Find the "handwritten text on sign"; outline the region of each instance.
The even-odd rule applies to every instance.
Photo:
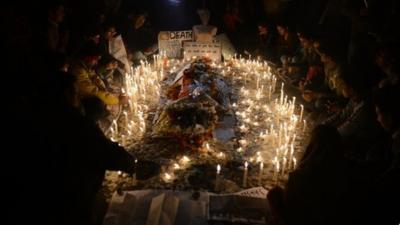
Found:
[[[185,41],[191,41],[193,38],[193,34],[192,30],[187,30],[185,31],[161,31],[158,36],[158,43],[160,52],[165,52],[169,58],[178,58],[182,57],[182,42]]]
[[[193,57],[205,57],[209,58],[214,61],[218,61],[217,62],[221,61],[221,44],[219,43],[210,43],[190,42],[184,42],[184,56],[187,60]]]

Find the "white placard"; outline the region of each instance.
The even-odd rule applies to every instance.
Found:
[[[183,46],[184,50],[184,58],[186,59],[190,59],[194,57],[205,57],[217,62],[221,61],[221,44],[218,42],[207,43],[195,42],[184,42]]]
[[[175,220],[179,204],[179,198],[176,197],[171,195],[167,195],[164,193],[152,199],[148,215],[148,219],[147,220],[146,225],[174,225]]]
[[[193,39],[193,34],[192,30],[187,30],[183,31],[161,31],[158,35],[158,43],[159,51],[161,52],[165,52],[168,58],[178,58],[182,57],[182,42],[185,41],[192,41]]]

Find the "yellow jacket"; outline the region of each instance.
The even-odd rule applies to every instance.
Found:
[[[118,97],[107,91],[104,83],[93,70],[89,69],[81,60],[77,62],[72,64],[71,67],[71,73],[75,76],[76,80],[75,85],[78,93],[77,93],[80,98],[88,96],[96,96],[102,100],[105,104],[110,105],[114,105],[119,103]]]

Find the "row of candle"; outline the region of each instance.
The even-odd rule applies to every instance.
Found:
[[[297,163],[296,152],[300,147],[296,140],[301,139],[306,131],[306,122],[303,118],[304,108],[302,105],[298,106],[294,96],[291,101],[284,92],[284,83],[281,83],[280,93],[276,93],[277,77],[272,75],[270,67],[264,62],[260,61],[234,57],[232,65],[240,70],[233,79],[242,85],[238,92],[238,101],[232,105],[238,120],[238,126],[242,136],[239,142],[239,146],[237,150],[243,154],[245,160],[244,165],[244,172],[242,185],[246,187],[248,174],[247,169],[249,162],[259,164],[259,185],[264,178],[270,178],[276,182],[282,177],[295,168]],[[266,174],[263,171],[266,164],[272,166],[272,174]]]
[[[238,101],[232,104],[232,108],[235,112],[241,137],[237,150],[242,156],[244,163],[244,172],[242,185],[247,187],[248,166],[252,163],[259,164],[259,181],[260,185],[265,178],[270,178],[276,181],[296,166],[296,152],[300,147],[296,140],[301,139],[306,130],[306,122],[303,118],[303,106],[297,106],[295,96],[290,100],[284,92],[284,83],[281,84],[280,92],[276,94],[277,77],[271,73],[271,69],[266,62],[234,57],[229,62],[211,63],[212,67],[227,78],[235,81],[232,88],[237,88]],[[154,65],[144,62],[125,76],[124,83],[124,92],[129,98],[128,106],[121,115],[119,120],[114,121],[110,129],[112,139],[125,146],[131,141],[140,139],[146,131],[146,118],[150,109],[157,105],[160,97],[160,84],[167,72],[172,72],[188,63],[188,60],[169,60],[164,53],[154,56]],[[173,163],[161,177],[164,182],[170,182],[176,178],[175,171],[185,169],[189,157],[185,156],[186,160]],[[216,151],[215,157],[220,158],[223,162],[226,153]],[[273,173],[267,173],[263,172],[266,166],[271,166]],[[221,164],[216,165],[218,175],[220,174]],[[207,142],[206,149],[210,149]],[[255,144],[251,142],[257,140]]]

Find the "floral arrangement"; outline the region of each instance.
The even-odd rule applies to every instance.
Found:
[[[223,97],[227,98],[225,93],[222,93],[218,88],[218,82],[221,82],[219,75],[214,73],[209,65],[207,60],[202,59],[192,63],[190,67],[183,72],[182,81],[180,85],[175,84],[170,86],[166,92],[166,96],[169,101],[162,109],[157,119],[153,128],[153,134],[173,137],[179,140],[183,149],[197,149],[202,146],[203,142],[211,138],[218,120],[217,112],[223,107],[224,102]]]

